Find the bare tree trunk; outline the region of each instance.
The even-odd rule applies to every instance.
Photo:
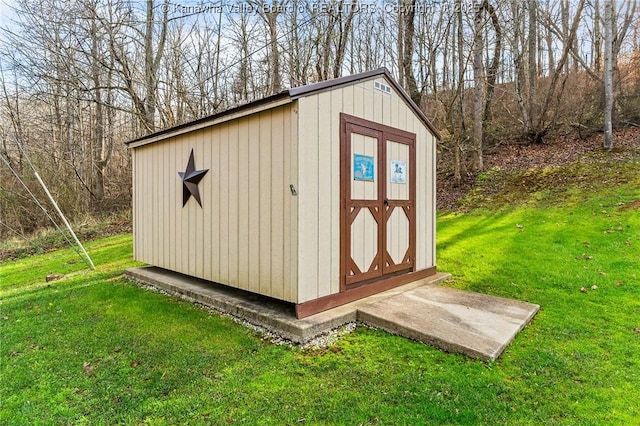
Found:
[[[443,90],[447,90],[450,88],[449,85],[449,53],[450,37],[449,37],[451,30],[447,27],[444,46],[443,55],[442,81]]]
[[[334,28],[336,19],[335,14],[335,10],[330,9],[327,14],[326,28],[324,30],[324,35],[320,28],[317,36],[316,49],[318,52],[318,59],[316,63],[316,70],[319,80],[326,80],[330,78],[330,61],[332,52],[331,51],[331,42],[334,36]]]
[[[154,29],[155,23],[154,0],[147,0],[146,22],[146,26],[144,42],[145,62],[145,75],[144,124],[151,133],[155,130],[155,116],[157,100],[158,72],[161,58],[163,54],[167,31],[168,5],[168,0],[166,0],[163,10],[159,40],[156,47],[154,41]]]
[[[146,11],[146,26],[144,43],[145,65],[145,87],[146,89],[144,101],[144,119],[143,123],[151,133],[155,130],[155,119],[156,97],[155,89],[157,86],[157,77],[154,73],[154,53],[153,49],[154,15],[154,7],[153,0],[147,0]]]
[[[570,6],[568,0],[561,0],[560,4],[561,10],[562,35],[562,37],[566,39],[569,33],[569,8]],[[566,62],[564,72],[568,74],[570,70],[569,69],[569,64]]]
[[[217,30],[216,46],[215,55],[215,66],[214,71],[215,73],[213,85],[214,89],[214,107],[216,111],[220,105],[219,84],[220,63],[221,51],[222,27],[222,10],[218,13]]]
[[[421,91],[417,85],[413,68],[413,62],[415,26],[414,22],[415,16],[415,8],[416,0],[404,0],[401,4],[402,19],[404,32],[403,37],[403,43],[402,72],[404,76],[406,88],[413,101],[420,106],[422,96]]]
[[[303,85],[307,84],[311,68],[311,59],[314,46],[310,39],[305,38],[308,26],[300,27],[300,22],[301,16],[305,11],[302,3],[297,0],[292,0],[291,3],[290,13],[284,23],[290,36],[287,39],[287,48],[285,52],[287,56],[287,73],[292,85]]]
[[[348,44],[353,19],[357,8],[357,0],[352,0],[349,9],[346,20],[343,25],[342,16],[341,12],[339,21],[340,27],[336,48],[333,71],[333,77],[340,77],[342,74],[342,68],[346,52],[347,42]]]
[[[547,25],[545,33],[545,41],[547,48],[548,65],[549,73],[555,68],[555,61],[553,41],[553,33],[551,27]]]
[[[94,134],[95,144],[93,152],[93,161],[95,165],[95,175],[93,181],[92,194],[95,198],[95,202],[99,204],[104,198],[104,170],[106,164],[101,157],[103,151],[104,135],[103,106],[101,76],[101,68],[99,62],[99,50],[98,29],[95,20],[92,20],[90,29],[91,43],[91,72],[94,88],[95,115]]]
[[[250,19],[249,14],[243,12],[236,20],[233,38],[234,48],[239,52],[238,69],[237,74],[233,77],[229,95],[233,104],[243,103],[249,100],[249,87],[251,76],[251,59],[249,45],[251,36],[249,27]]]
[[[484,0],[483,4],[490,16],[495,33],[494,52],[492,61],[487,71],[487,88],[484,115],[484,121],[488,123],[491,119],[491,111],[498,70],[500,65],[502,54],[502,30],[495,8],[490,4],[488,0]]]
[[[466,137],[465,113],[464,102],[464,86],[465,66],[464,43],[463,45],[464,38],[462,10],[462,0],[456,0],[457,30],[458,81],[457,84],[457,110],[460,122],[458,135],[454,139],[454,181],[457,186],[462,182],[461,169],[463,158],[461,158],[462,145]]]
[[[601,61],[601,47],[602,39],[600,28],[600,4],[599,0],[595,0],[594,7],[594,20],[593,24],[594,30],[593,44],[592,67],[596,73],[600,73]]]
[[[277,40],[277,21],[278,11],[271,11],[273,12],[266,13],[267,21],[269,27],[270,39],[270,66],[272,75],[270,87],[270,92],[273,94],[279,93],[281,90],[282,81],[280,69],[280,64],[279,60],[280,56]]]
[[[514,34],[512,47],[514,59],[515,74],[514,83],[516,99],[522,118],[523,132],[525,136],[529,134],[531,130],[531,120],[528,107],[525,103],[525,95],[527,83],[525,76],[525,68],[524,53],[522,49],[524,49],[524,31],[523,27],[524,17],[521,13],[519,0],[514,0],[511,5],[512,7],[512,14],[514,18]]]
[[[280,66],[280,54],[278,46],[277,25],[277,20],[278,16],[284,9],[284,0],[278,1],[273,1],[270,5],[263,1],[257,1],[253,0],[248,3],[254,6],[267,26],[269,33],[269,43],[270,51],[268,60],[269,66],[269,94],[275,94],[281,92],[282,80]]]
[[[160,33],[155,44],[155,17],[153,0],[146,0],[146,19],[144,29],[130,27],[131,31],[143,37],[141,42],[143,50],[142,55],[144,63],[144,72],[142,84],[136,74],[137,62],[137,52],[129,47],[126,42],[128,36],[118,32],[123,28],[133,24],[128,21],[115,22],[116,15],[122,11],[110,4],[107,6],[109,15],[106,21],[98,16],[95,18],[102,20],[109,39],[110,52],[118,66],[118,72],[124,84],[123,89],[131,99],[134,111],[142,128],[146,133],[155,131],[155,116],[157,104],[158,72],[164,52],[164,47],[167,33],[169,4],[168,0],[164,0],[162,8],[163,12],[160,23]],[[142,94],[138,89],[142,85]]]
[[[613,85],[612,81],[613,73],[612,49],[613,39],[613,10],[612,0],[604,0],[605,13],[604,26],[605,26],[604,49],[604,79],[605,97],[604,120],[604,136],[603,147],[609,150],[613,147],[612,119],[613,105]]]
[[[357,0],[352,0],[347,5],[344,0],[329,3],[324,13],[317,16],[318,27],[317,28],[317,34],[313,43],[314,49],[317,53],[316,68],[317,76],[319,80],[324,80],[342,75],[342,70],[346,53],[346,49],[350,40],[351,28],[358,6]],[[326,28],[322,27],[323,14],[326,16]]]
[[[531,121],[528,126],[530,129],[535,127],[533,125],[533,121],[537,115],[538,77],[536,54],[537,50],[537,14],[538,0],[528,0],[528,33],[527,38],[528,48],[528,87],[529,91],[528,96],[529,100],[528,109],[528,116]]]
[[[560,99],[564,90],[564,83],[568,75],[562,75],[561,70],[566,65],[570,51],[574,48],[574,41],[576,40],[578,28],[580,23],[585,0],[579,0],[573,21],[569,31],[568,37],[564,41],[564,46],[557,67],[551,75],[551,79],[543,104],[536,121],[535,132],[531,135],[536,139],[532,139],[533,142],[541,142],[548,130],[548,126],[546,123],[546,118],[553,98],[555,94],[558,81],[562,78],[561,90],[556,99]],[[553,117],[550,122],[555,123],[555,117],[559,111],[557,107],[553,112]]]
[[[620,70],[618,66],[618,57],[624,40],[629,30],[631,24],[635,22],[638,27],[637,10],[637,0],[622,2],[612,2],[612,42],[611,61],[613,94],[612,107],[612,126],[616,121],[616,105],[621,86]],[[625,15],[620,28],[618,30],[618,17],[622,12],[623,5],[626,8]],[[616,12],[616,5],[620,5],[620,9]]]
[[[482,3],[475,4],[474,27],[473,56],[474,93],[473,106],[473,166],[475,170],[480,171],[484,169],[482,152],[483,150],[483,113],[485,88],[484,75],[483,52],[484,43],[483,38],[483,7]]]
[[[398,33],[397,37],[398,55],[398,83],[403,87],[405,87],[404,66],[404,17],[403,13],[398,13],[397,16]]]

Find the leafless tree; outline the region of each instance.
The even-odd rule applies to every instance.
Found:
[[[442,2],[415,0],[384,2],[285,0],[232,0],[221,5],[202,3],[184,7],[168,1],[86,0],[63,2],[52,0],[25,0],[15,4],[16,25],[0,30],[0,65],[2,89],[0,104],[0,155],[24,178],[28,178],[25,153],[32,159],[59,198],[64,210],[100,209],[130,196],[130,159],[121,142],[154,130],[200,117],[294,86],[385,66],[396,76],[415,102],[428,113],[445,136],[440,146],[452,167],[457,183],[472,169],[479,171],[484,167],[484,150],[492,144],[511,141],[540,142],[563,126],[582,129],[585,121],[575,108],[588,110],[590,125],[600,131],[604,113],[606,135],[625,119],[624,111],[633,110],[636,85],[630,77],[635,75],[628,58],[639,57],[637,40],[632,46],[630,34],[639,32],[637,1],[565,0],[485,0]],[[41,223],[16,187],[7,190],[0,193],[0,211],[10,213],[20,232]],[[577,91],[566,97],[567,87]],[[17,149],[18,140],[26,151]]]
[[[94,17],[103,24],[109,41],[110,51],[116,65],[115,70],[124,84],[123,89],[131,99],[136,114],[145,132],[153,132],[156,128],[156,116],[159,74],[161,61],[165,52],[165,43],[167,39],[169,2],[165,0],[159,5],[154,4],[153,0],[146,0],[142,24],[130,4],[123,2],[108,3],[106,16],[98,15]],[[133,47],[141,47],[141,51]],[[158,18],[158,8],[160,13]]]
[[[280,92],[282,88],[282,82],[280,62],[280,54],[278,44],[278,16],[285,10],[285,0],[275,0],[270,3],[263,1],[251,0],[247,3],[253,6],[267,27],[269,38],[268,71],[269,79],[269,84],[268,93],[273,94]]]
[[[484,44],[483,40],[484,30],[484,23],[483,14],[484,8],[483,3],[475,3],[474,24],[473,57],[473,75],[474,79],[473,98],[473,130],[472,134],[473,144],[473,167],[477,170],[484,170],[483,155],[483,113],[485,101],[485,81],[483,57],[483,52]]]
[[[604,83],[605,95],[604,118],[604,136],[603,147],[606,149],[611,149],[613,145],[612,116],[613,108],[613,60],[612,56],[613,44],[613,7],[612,0],[604,0],[605,15],[604,24],[605,29],[604,44]]]
[[[401,30],[398,38],[399,50],[399,56],[401,60],[400,66],[402,79],[407,90],[411,98],[417,105],[421,105],[422,95],[422,91],[418,87],[414,73],[413,56],[415,52],[414,46],[415,28],[415,20],[416,0],[404,0],[400,2],[399,21]]]
[[[314,16],[315,26],[314,46],[317,57],[316,68],[317,80],[324,80],[341,76],[353,20],[357,11],[357,0],[334,0],[330,2],[322,3],[312,5],[312,16]]]

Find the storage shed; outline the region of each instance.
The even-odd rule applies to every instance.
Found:
[[[435,274],[435,147],[440,134],[385,68],[296,88],[207,117],[167,129],[127,142],[133,156],[133,227],[135,259],[162,268],[292,303],[299,318]]]

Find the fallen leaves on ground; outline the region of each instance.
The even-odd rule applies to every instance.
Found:
[[[602,149],[602,134],[596,134],[583,140],[576,135],[562,135],[544,144],[523,145],[514,143],[497,147],[493,152],[484,154],[485,171],[493,169],[500,172],[526,172],[522,180],[523,185],[538,185],[542,189],[543,183],[550,185],[564,185],[572,181],[584,179],[584,176],[554,176],[545,172],[545,169],[562,168],[577,164],[596,164],[603,161],[619,162],[637,156],[640,151],[640,128],[627,128],[615,132],[615,145],[613,150],[608,152]],[[477,187],[479,182],[473,173],[463,170],[463,182],[457,186],[454,181],[452,169],[452,156],[450,152],[443,152],[438,158],[437,199],[437,207],[446,210],[455,210],[463,207],[460,202]],[[640,199],[626,204],[621,208],[640,209]],[[498,189],[484,188],[485,192],[495,191]],[[566,178],[568,182],[561,182]]]
[[[92,377],[94,374],[94,370],[95,366],[88,362],[84,362],[83,365],[83,369],[86,374],[90,377]]]

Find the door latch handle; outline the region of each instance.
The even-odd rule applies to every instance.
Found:
[[[386,197],[384,200],[384,205],[388,206],[389,205],[389,201]]]

